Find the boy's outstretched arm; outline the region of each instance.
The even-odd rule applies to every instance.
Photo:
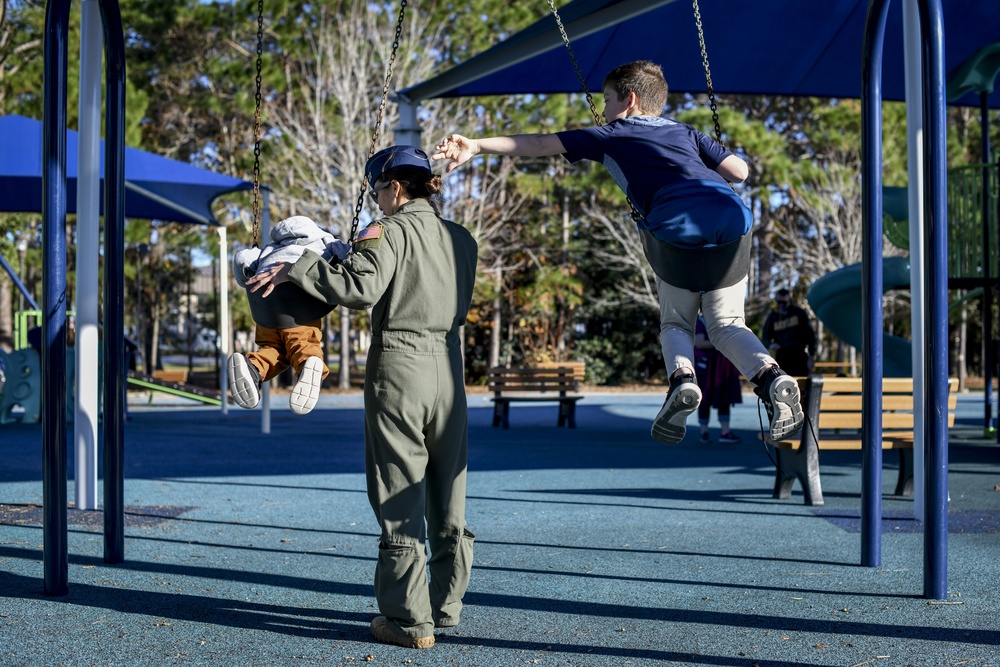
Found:
[[[742,183],[747,177],[749,173],[747,163],[742,159],[734,154],[725,158],[716,170],[721,175],[728,181],[732,183]]]
[[[556,134],[539,134],[504,136],[475,139],[471,139],[457,134],[453,134],[440,142],[436,147],[432,158],[436,160],[451,159],[447,167],[449,173],[476,155],[481,153],[513,156],[537,157],[563,154],[566,149]]]

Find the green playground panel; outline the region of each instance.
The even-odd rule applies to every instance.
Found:
[[[986,267],[983,261],[983,179],[984,165],[977,164],[949,169],[947,181],[948,230],[948,278],[997,278],[1000,249],[997,244],[998,216],[998,199],[1000,195],[1000,185],[998,164],[985,165],[988,176],[989,246]],[[884,194],[884,230],[890,242],[903,249],[909,249],[909,224],[907,218],[906,188],[886,188]]]

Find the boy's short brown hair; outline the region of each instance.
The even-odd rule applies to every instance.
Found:
[[[612,87],[621,101],[631,92],[637,96],[640,108],[645,112],[660,115],[666,104],[668,92],[668,87],[662,72],[662,68],[654,62],[644,60],[631,62],[617,67],[607,74],[604,80],[603,87]]]

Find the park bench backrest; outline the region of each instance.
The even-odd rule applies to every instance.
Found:
[[[565,396],[567,392],[577,391],[579,384],[574,375],[573,369],[565,367],[551,368],[514,368],[496,367],[490,369],[488,373],[488,387],[498,397],[504,393],[515,392],[557,392],[561,396]]]
[[[827,377],[823,380],[823,395],[821,401],[819,420],[817,427],[821,430],[858,431],[862,428],[862,382],[861,378]],[[914,427],[913,398],[913,378],[883,378],[882,383],[882,426],[884,437],[890,437],[897,431],[913,432]],[[949,382],[949,397],[948,401],[949,427],[954,425],[954,414],[957,403],[957,380],[952,378]]]

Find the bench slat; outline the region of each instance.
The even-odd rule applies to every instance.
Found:
[[[832,377],[823,377],[823,393],[844,392],[853,392],[860,393],[862,389],[862,378]],[[882,378],[882,384],[883,394],[898,393],[908,393],[912,395],[913,389],[913,378]],[[949,378],[949,392],[957,391],[959,381],[955,378]]]
[[[546,370],[550,370],[560,368],[566,368],[572,370],[572,377],[579,381],[583,382],[585,375],[585,362],[581,361],[575,362],[539,362],[535,364],[535,368]]]
[[[860,430],[863,426],[862,414],[858,412],[829,413],[821,411],[819,421],[819,430],[838,429],[849,429]],[[893,412],[882,412],[882,427],[884,431],[895,429],[913,430],[914,426],[913,413]],[[949,410],[949,427],[954,426],[954,412]]]
[[[568,402],[581,400],[585,396],[544,396],[532,395],[528,396],[516,395],[504,395],[506,396],[494,397],[491,400],[495,402]]]

